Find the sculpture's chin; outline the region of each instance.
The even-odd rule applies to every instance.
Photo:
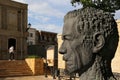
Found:
[[[73,69],[67,69],[69,73],[72,73],[76,71]]]
[[[73,73],[77,71],[78,71],[78,70],[77,66],[69,66],[68,65],[67,70],[69,73]]]

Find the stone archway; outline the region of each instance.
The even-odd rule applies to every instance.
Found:
[[[1,48],[0,55],[0,59],[3,60],[5,60],[9,58],[8,49],[11,47],[9,46],[14,46],[14,49],[16,49],[16,39],[12,38],[10,38],[6,41],[4,41],[8,43],[4,43],[3,39],[0,43],[1,44],[3,45],[0,46]],[[6,45],[3,47],[2,47],[4,44],[7,44],[7,47]]]
[[[12,38],[9,38],[8,41],[8,50],[10,46],[14,46],[14,49],[16,49],[16,39]]]

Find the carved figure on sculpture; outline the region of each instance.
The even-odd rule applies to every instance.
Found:
[[[66,68],[69,72],[70,73],[79,73],[80,77],[80,80],[116,80],[116,79],[113,74],[111,68],[111,61],[113,58],[115,54],[116,48],[117,50],[118,40],[118,34],[117,25],[113,17],[110,13],[97,9],[89,7],[87,8],[83,8],[85,9],[71,11],[66,14],[64,18],[64,24],[62,36],[63,42],[59,50],[60,53],[63,54],[63,58],[66,62]]]

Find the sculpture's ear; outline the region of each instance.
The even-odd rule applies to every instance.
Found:
[[[93,37],[94,42],[93,53],[96,53],[102,49],[105,43],[105,40],[103,34],[99,33],[95,33]]]

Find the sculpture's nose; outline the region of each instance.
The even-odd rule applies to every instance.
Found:
[[[59,49],[59,53],[61,54],[65,54],[67,52],[66,48],[62,45],[61,46]]]
[[[61,49],[60,47],[59,52],[61,54],[65,54],[66,53],[66,49]]]

